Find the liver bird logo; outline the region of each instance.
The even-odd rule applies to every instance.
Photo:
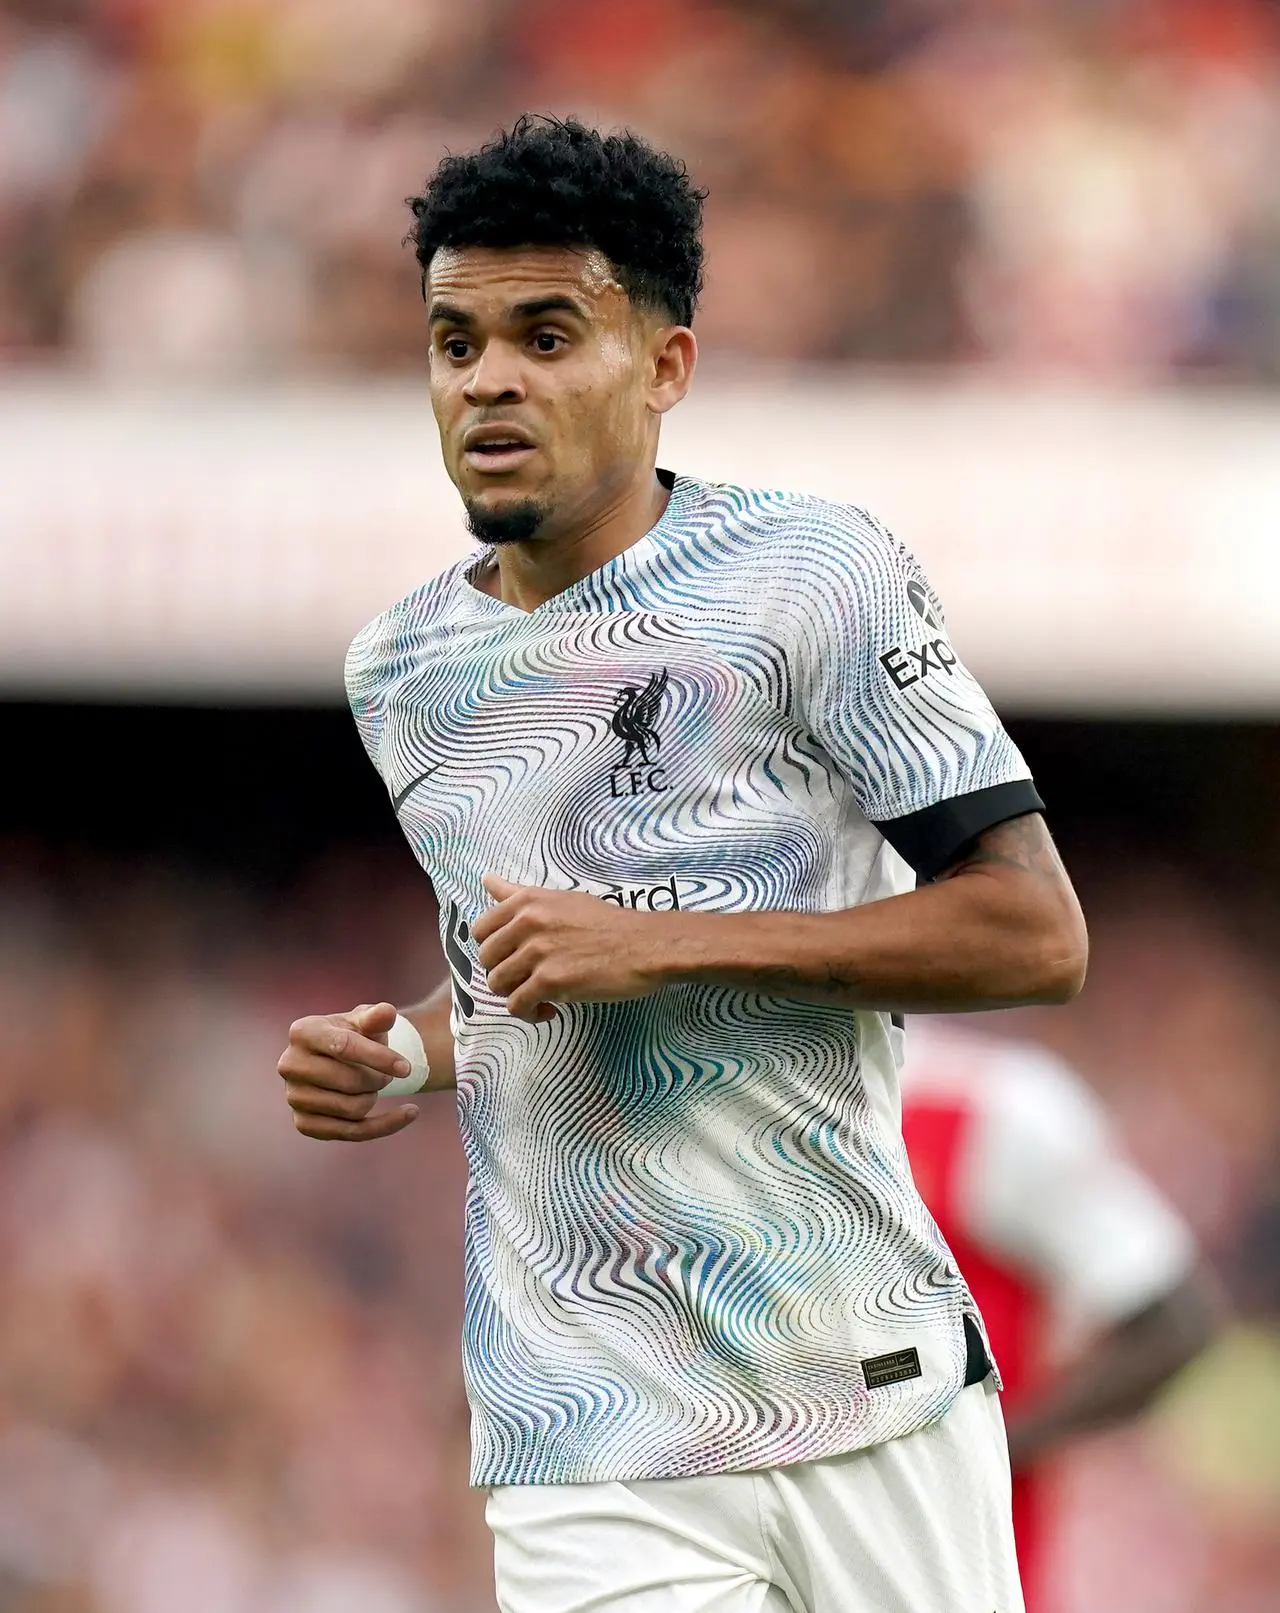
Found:
[[[624,743],[625,750],[620,766],[626,768],[637,754],[642,765],[648,766],[656,757],[661,742],[656,727],[664,694],[669,682],[669,673],[665,669],[650,676],[643,688],[628,684],[615,695],[615,709],[610,722],[611,730]]]

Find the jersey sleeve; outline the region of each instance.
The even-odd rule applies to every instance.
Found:
[[[348,700],[361,741],[370,759],[379,771],[383,717],[382,689],[384,685],[383,670],[385,655],[385,626],[383,617],[379,617],[365,626],[356,636],[348,650],[344,667],[344,680]]]
[[[1127,1157],[1101,1104],[1076,1073],[1054,1058],[1029,1048],[1012,1051],[1001,1078],[988,1087],[961,1182],[964,1218],[974,1239],[1042,1285],[1071,1319],[1089,1328],[1115,1324],[1161,1298],[1189,1274],[1196,1260],[1195,1242],[1186,1224],[1151,1181]]]
[[[805,553],[796,563],[805,574],[805,617],[798,656],[800,701],[807,726],[851,783],[860,809],[924,880],[936,876],[967,841],[998,822],[1043,807],[1026,765],[984,692],[953,649],[938,600],[914,557],[871,517],[858,510],[829,506],[827,515],[807,531]]]

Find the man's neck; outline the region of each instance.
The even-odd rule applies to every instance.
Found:
[[[671,494],[651,469],[584,521],[575,522],[561,534],[557,531],[529,542],[502,544],[495,549],[496,565],[476,579],[476,587],[518,609],[530,612],[635,545],[657,522],[665,510]]]

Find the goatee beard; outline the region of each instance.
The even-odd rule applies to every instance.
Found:
[[[495,546],[529,541],[536,533],[543,522],[546,513],[542,506],[531,499],[489,510],[472,505],[466,505],[467,526],[472,536],[484,543]]]

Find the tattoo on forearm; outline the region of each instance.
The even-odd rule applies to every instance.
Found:
[[[1065,871],[1043,818],[1039,813],[1029,813],[1006,821],[984,831],[958,859],[938,876],[939,880],[949,879],[977,868],[995,865],[1030,873],[1056,882],[1065,879]]]
[[[779,964],[754,972],[753,980],[759,990],[784,996],[796,990],[815,996],[839,998],[850,992],[852,981],[839,973],[829,962],[820,973],[803,970],[797,966]]]

